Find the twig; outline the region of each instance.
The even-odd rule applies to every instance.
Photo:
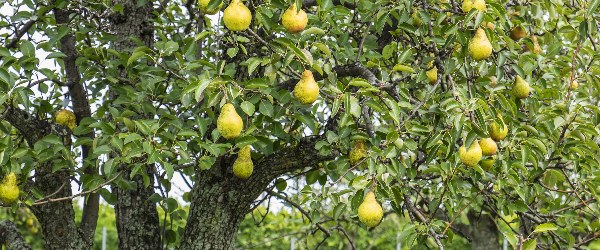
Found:
[[[270,190],[265,190],[268,194],[276,197],[288,203],[299,210],[312,224],[313,221],[309,213],[303,209],[300,205],[295,202],[292,201],[288,198],[280,194]],[[314,223],[318,228],[320,230],[328,237],[330,236],[330,232],[318,223]]]
[[[428,226],[427,221],[427,219],[419,212],[411,201],[409,196],[405,194],[403,197],[405,202],[406,206],[410,213],[414,214],[421,222],[426,224],[426,226]],[[444,249],[443,245],[440,240],[440,235],[437,234],[433,229],[434,228],[429,227],[429,233],[434,240],[435,242],[438,246],[440,250]]]
[[[482,189],[466,204],[460,209],[458,213],[454,215],[452,219],[443,231],[442,234],[443,235],[445,234],[448,229],[454,222],[459,215],[476,199],[485,189],[486,188]]]
[[[120,173],[115,176],[109,180],[105,182],[90,190],[83,192],[71,196],[58,198],[54,199],[40,199],[34,202],[31,206],[35,206],[44,204],[52,202],[56,202],[68,200],[72,200],[74,198],[95,192],[104,186],[109,184],[118,178],[121,174],[122,173]]]

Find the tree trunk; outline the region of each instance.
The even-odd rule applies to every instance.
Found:
[[[123,173],[124,179],[129,180],[134,188],[125,188],[113,185],[117,199],[115,210],[120,249],[162,249],[160,226],[156,204],[148,200],[154,193],[154,166],[145,166],[149,182],[145,185],[143,176],[137,175],[129,179],[132,167],[124,164],[119,167]],[[120,52],[130,52],[136,47],[130,38],[134,37],[140,39],[148,47],[153,47],[153,28],[151,20],[151,14],[153,10],[152,1],[139,2],[132,0],[117,0],[114,4],[121,4],[124,9],[122,13],[113,13],[110,17],[111,31],[120,38],[113,44],[113,48]],[[116,93],[112,90],[108,93],[111,99],[116,99]],[[120,73],[125,79],[128,73],[123,68]],[[121,109],[128,107],[115,107]]]
[[[471,223],[470,228],[470,233],[472,240],[472,246],[473,250],[479,250],[500,249],[499,232],[494,221],[492,217],[487,214],[477,214],[473,211],[471,211],[467,214]]]
[[[324,156],[319,154],[314,148],[319,137],[305,139],[297,145],[281,149],[274,154],[254,161],[254,172],[247,181],[234,176],[231,169],[235,156],[221,157],[211,169],[196,174],[198,179],[192,192],[190,212],[187,221],[186,230],[179,249],[184,250],[213,250],[232,249],[235,242],[235,238],[239,225],[247,213],[251,211],[251,205],[273,180],[282,174],[301,169],[318,167],[319,163],[333,159],[332,155]]]

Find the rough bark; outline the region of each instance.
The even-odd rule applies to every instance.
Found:
[[[72,98],[73,108],[74,113],[78,122],[87,117],[91,117],[91,110],[86,91],[83,85],[78,67],[76,63],[78,56],[75,45],[75,36],[70,32],[60,39],[60,49],[66,56],[63,60],[69,93]],[[90,248],[93,243],[98,217],[99,203],[100,197],[98,193],[92,193],[86,196],[80,227],[83,238]],[[82,163],[85,174],[90,175],[96,175],[98,172],[94,164],[86,164],[90,150],[89,146],[81,145],[81,151]],[[72,21],[69,19],[70,11],[63,9],[55,8],[54,13],[57,25],[67,25]],[[93,139],[95,137],[93,131],[83,136]]]
[[[117,196],[117,201],[115,209],[120,249],[162,249],[161,236],[157,209],[155,203],[148,200],[154,192],[153,166],[146,166],[146,173],[149,177],[150,182],[145,186],[142,175],[137,175],[129,179],[131,167],[126,165],[121,165],[120,169],[125,172],[123,176],[133,184],[134,188],[126,188],[113,185],[113,189]],[[119,37],[119,40],[113,44],[114,49],[123,52],[129,52],[136,46],[129,38],[134,37],[140,39],[147,47],[153,47],[153,28],[151,20],[153,10],[151,1],[147,1],[142,5],[136,1],[130,0],[121,0],[114,3],[122,4],[124,8],[123,13],[113,13],[109,18],[112,32]],[[108,95],[113,99],[117,98],[116,93],[113,91]],[[127,72],[122,69],[121,75],[126,78]]]
[[[179,249],[191,250],[196,249],[233,249],[234,238],[240,223],[244,217],[250,210],[250,206],[275,178],[282,174],[300,169],[317,167],[323,161],[331,160],[333,156],[322,156],[313,148],[320,137],[313,137],[302,141],[297,145],[284,148],[272,155],[255,160],[255,168],[251,177],[245,181],[234,176],[231,169],[235,157],[223,157],[209,170],[198,173],[198,179],[192,191],[192,200],[185,233]]]
[[[27,250],[32,249],[24,240],[22,236],[18,231],[17,227],[13,223],[9,221],[0,221],[0,246],[5,245],[8,250]]]
[[[499,234],[500,234],[492,217],[487,214],[480,214],[475,211],[469,211],[467,215],[470,221],[470,225],[458,224],[457,226],[463,234],[467,235],[471,241],[472,249],[476,250],[501,249]]]

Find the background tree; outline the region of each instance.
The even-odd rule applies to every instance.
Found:
[[[253,18],[249,27],[223,25],[222,12],[210,17],[200,12],[197,1],[45,1],[7,1],[2,7],[0,25],[4,46],[0,50],[0,134],[0,158],[2,177],[16,172],[20,194],[18,202],[4,200],[2,205],[13,210],[29,207],[40,224],[45,249],[90,249],[95,239],[101,197],[114,207],[120,248],[125,249],[231,249],[241,221],[258,205],[272,197],[290,204],[311,222],[310,228],[322,235],[315,248],[346,233],[346,228],[361,225],[355,214],[366,193],[372,189],[385,212],[412,221],[397,230],[405,234],[407,244],[442,248],[461,236],[476,249],[498,249],[502,236],[518,249],[548,248],[582,248],[600,236],[597,203],[600,190],[598,174],[598,96],[600,68],[598,61],[599,1],[400,1],[281,1],[244,1]],[[243,122],[241,136],[225,139],[216,127],[223,104],[231,103]],[[289,33],[280,23],[280,16],[293,4],[307,13],[308,25],[303,32]],[[320,89],[317,102],[311,103],[299,93],[291,94],[305,69],[311,72]],[[18,250],[27,247],[12,221],[0,222],[0,242]],[[241,148],[251,146],[252,174],[247,180],[235,176],[231,170]],[[169,193],[174,175],[181,175],[192,190],[183,197],[191,206],[184,210]],[[64,108],[74,111],[76,125],[56,121],[55,112]],[[80,222],[76,218],[72,200],[77,197],[85,198]],[[490,136],[497,141],[497,154],[480,160],[481,154],[492,155],[491,144],[477,144]],[[211,0],[204,9],[212,13],[223,1]],[[82,190],[73,192],[70,182],[78,183]],[[507,138],[500,135],[507,126]]]

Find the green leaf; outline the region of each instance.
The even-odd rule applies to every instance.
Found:
[[[247,101],[245,101],[240,104],[241,109],[249,116],[253,115],[255,111],[255,105]]]
[[[522,250],[535,250],[537,245],[537,239],[535,238],[527,240],[523,243]]]
[[[553,231],[559,229],[552,223],[544,223],[535,227],[534,232],[535,233],[542,232]]]

